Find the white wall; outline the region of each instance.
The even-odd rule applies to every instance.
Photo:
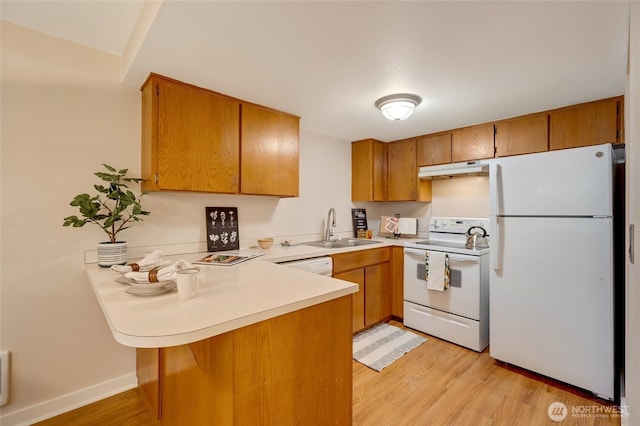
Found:
[[[418,224],[420,237],[426,237],[428,233],[428,227],[431,217],[462,217],[489,218],[489,182],[488,177],[456,177],[449,179],[433,180],[432,185],[432,203],[407,202],[401,203],[355,203],[362,208],[366,208],[369,226],[377,233],[380,223],[380,216],[392,216],[399,213],[402,217],[415,217],[419,219]]]
[[[625,103],[627,120],[625,129],[626,141],[627,224],[635,224],[635,257],[633,265],[627,258],[626,265],[626,324],[625,383],[626,403],[628,405],[629,419],[623,419],[623,424],[630,425],[640,425],[640,192],[639,188],[640,176],[640,112],[640,2],[630,2],[630,38],[629,73]],[[629,244],[628,236],[626,243]]]
[[[432,212],[433,216],[469,217],[480,218],[489,218],[489,181],[488,177],[481,177],[458,177],[442,180],[437,180],[433,182],[432,193],[433,191]]]
[[[140,174],[140,96],[138,88],[120,85],[121,64],[118,58],[2,22],[1,161],[1,322],[0,349],[12,351],[10,403],[2,408],[2,425],[28,422],[74,404],[85,404],[87,397],[97,399],[135,384],[135,351],[114,342],[84,272],[84,254],[104,238],[99,227],[62,228],[63,217],[76,213],[68,204],[75,194],[90,190],[96,179],[93,175],[102,162]],[[350,232],[350,143],[301,131],[301,161],[300,197],[293,199],[184,193],[153,193],[146,196],[143,204],[152,215],[121,235],[135,246],[204,241],[204,207],[217,205],[238,206],[241,240],[248,240],[261,236],[321,233],[328,209],[335,206],[340,231]]]

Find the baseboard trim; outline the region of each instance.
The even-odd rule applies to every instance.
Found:
[[[0,415],[0,424],[3,426],[20,426],[33,424],[100,400],[133,388],[137,386],[137,378],[135,373],[132,373],[113,379],[46,401],[12,412]]]

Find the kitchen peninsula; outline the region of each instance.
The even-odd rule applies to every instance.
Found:
[[[347,424],[351,423],[352,363],[351,294],[358,291],[358,285],[281,266],[257,258],[232,267],[201,266],[200,288],[195,298],[180,303],[176,292],[150,297],[136,297],[125,293],[126,285],[114,282],[120,274],[89,264],[86,271],[114,337],[121,344],[137,348],[137,366],[138,384],[150,408],[162,425],[189,424],[312,424],[320,418],[331,424]],[[190,262],[200,257],[202,253],[182,256]]]

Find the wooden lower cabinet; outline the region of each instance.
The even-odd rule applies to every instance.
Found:
[[[365,286],[365,272],[364,268],[357,269],[341,273],[335,274],[332,276],[335,278],[355,283],[359,285],[359,291],[352,295],[353,300],[352,323],[353,334],[365,327],[365,294],[364,290]]]
[[[158,375],[155,391],[151,380],[139,386],[148,400],[158,394],[157,413],[161,425],[191,425],[316,424],[321,418],[323,424],[352,424],[352,331],[351,327],[352,297],[349,295],[190,344],[157,349],[158,357],[152,357],[154,349],[138,349],[138,380],[157,365]],[[147,401],[152,408],[153,401]]]
[[[390,269],[390,263],[386,262],[380,264],[364,267],[365,277],[365,327],[387,320],[391,317],[391,292]]]
[[[334,266],[333,277],[355,283],[360,286],[359,292],[353,295],[353,311],[352,322],[354,334],[363,329],[392,318],[391,247],[375,249],[362,250],[341,254],[332,255]]]

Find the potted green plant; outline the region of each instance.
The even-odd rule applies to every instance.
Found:
[[[108,171],[93,173],[106,183],[93,185],[98,194],[92,195],[85,193],[76,195],[70,203],[70,206],[78,207],[81,217],[74,215],[64,218],[63,226],[83,227],[86,223],[93,223],[99,226],[108,236],[108,241],[98,243],[98,265],[108,267],[115,264],[125,264],[127,259],[127,241],[118,241],[117,237],[120,232],[130,227],[133,222],[142,221],[142,216],[150,215],[150,212],[143,210],[141,204],[141,198],[148,192],[142,192],[139,197],[129,190],[127,184],[141,182],[145,179],[131,177],[127,177],[128,169],[117,170],[106,164],[102,164]]]

